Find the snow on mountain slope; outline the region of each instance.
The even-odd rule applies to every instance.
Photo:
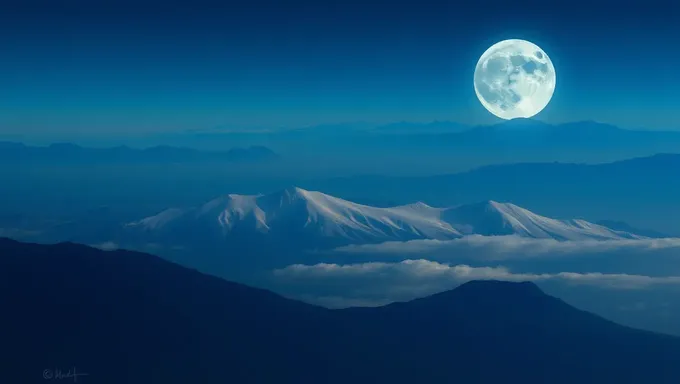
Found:
[[[181,209],[175,208],[170,208],[156,215],[149,217],[143,219],[136,223],[128,224],[128,226],[137,226],[142,227],[148,230],[152,230],[159,229],[165,226],[169,223],[171,223],[182,217],[187,211]]]
[[[538,215],[512,204],[492,201],[449,208],[434,208],[420,202],[413,204],[388,208],[379,208],[358,204],[318,192],[304,190],[299,188],[292,188],[268,195],[224,195],[196,208],[185,210],[172,209],[128,225],[148,232],[159,233],[166,231],[174,236],[199,236],[207,233],[218,234],[223,237],[232,235],[242,237],[255,234],[266,235],[273,238],[303,243],[311,238],[328,239],[347,244],[374,243],[388,241],[401,241],[417,239],[452,239],[467,235],[480,235],[491,236],[514,235],[535,238],[550,238],[558,240],[611,239],[634,239],[643,237],[580,220],[557,220]]]
[[[177,214],[175,210],[162,212],[158,215],[127,225],[150,231],[172,228],[176,231],[210,222],[224,234],[228,234],[233,231],[249,230],[268,234],[306,234],[329,238],[345,239],[349,242],[375,242],[418,239],[450,239],[460,237],[459,233],[448,224],[439,220],[441,209],[433,208],[421,203],[391,208],[378,208],[357,204],[318,192],[308,191],[298,188],[292,188],[269,195],[228,195],[217,198],[200,207]]]
[[[600,225],[577,219],[569,220],[559,220],[541,216],[513,204],[490,201],[481,203],[465,205],[444,210],[441,218],[464,235],[473,234],[489,236],[500,235],[518,235],[523,237],[540,238],[550,238],[558,240],[573,240],[596,239],[600,240],[613,239],[636,239],[645,237],[621,231],[616,231]]]

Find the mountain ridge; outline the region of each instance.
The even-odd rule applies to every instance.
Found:
[[[549,238],[557,240],[606,239],[640,239],[645,237],[623,231],[612,230],[604,226],[578,219],[558,220],[542,216],[510,203],[501,203],[491,200],[483,202],[444,208],[432,207],[422,202],[381,208],[358,204],[316,191],[310,191],[297,187],[290,187],[270,194],[248,195],[227,194],[214,199],[199,207],[181,211],[173,208],[126,225],[127,227],[147,232],[175,227],[174,237],[182,233],[182,228],[212,227],[212,231],[224,235],[236,230],[249,230],[263,234],[276,233],[285,233],[289,236],[304,234],[311,236],[331,238],[348,243],[369,243],[423,239],[448,240],[470,235],[496,236],[511,235],[534,238]]]
[[[0,304],[5,309],[2,348],[7,352],[5,379],[18,382],[39,383],[45,380],[40,374],[47,368],[68,370],[73,367],[98,383],[190,382],[199,378],[202,383],[322,382],[334,384],[353,382],[364,384],[379,382],[406,383],[420,382],[539,383],[674,383],[680,378],[680,338],[627,328],[574,308],[540,290],[534,284],[485,281],[469,282],[449,291],[408,302],[379,307],[330,310],[288,299],[271,292],[233,283],[170,263],[151,255],[125,251],[102,251],[76,244],[38,245],[0,239]]]

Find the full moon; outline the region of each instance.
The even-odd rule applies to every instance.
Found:
[[[556,80],[556,73],[552,62],[548,56],[540,47],[526,40],[511,39],[498,42],[484,52],[478,62],[474,74],[474,85],[476,94],[481,103],[489,112],[502,119],[527,118],[534,116],[543,110],[549,103],[555,90]]]

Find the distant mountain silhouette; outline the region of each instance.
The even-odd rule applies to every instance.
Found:
[[[80,383],[349,383],[369,384],[378,383],[677,383],[680,378],[680,338],[630,329],[578,310],[553,297],[547,296],[532,283],[474,281],[438,295],[377,308],[325,309],[286,299],[270,292],[233,283],[199,273],[146,254],[122,251],[105,252],[74,244],[36,245],[0,239],[0,305],[3,310],[1,336],[3,382],[44,383],[43,375],[74,368],[89,375],[78,377]]]
[[[436,121],[424,123],[403,121],[385,124],[353,123],[322,125],[304,128],[271,130],[253,130],[241,129],[236,131],[212,130],[198,134],[194,131],[175,134],[171,137],[166,135],[162,138],[177,146],[177,142],[183,145],[211,148],[238,140],[261,143],[260,139],[266,137],[267,142],[277,143],[282,142],[292,143],[286,140],[293,138],[306,146],[314,144],[324,148],[349,145],[366,149],[387,148],[415,150],[420,149],[432,150],[438,148],[457,148],[487,146],[500,146],[509,149],[517,147],[539,151],[545,147],[562,148],[566,147],[612,149],[630,148],[642,146],[649,150],[648,154],[680,148],[680,131],[668,130],[644,130],[624,129],[612,125],[590,121],[578,121],[559,124],[549,124],[533,119],[516,119],[490,125],[470,126],[450,121]],[[541,143],[543,147],[533,147],[537,143]],[[332,137],[338,141],[327,142]]]
[[[272,160],[279,156],[266,147],[256,146],[245,148],[237,148],[221,151],[201,151],[193,149],[167,146],[157,146],[144,149],[135,149],[124,146],[109,148],[87,148],[69,143],[57,143],[44,147],[37,147],[11,142],[0,142],[0,163],[9,163],[13,165],[28,163],[75,163],[79,164],[133,162],[185,162],[208,161],[246,162]]]
[[[401,149],[414,149],[424,146],[431,150],[438,147],[451,148],[471,148],[496,147],[508,150],[524,148],[534,151],[549,148],[559,149],[564,148],[608,148],[613,145],[618,146],[643,145],[652,148],[657,144],[664,144],[654,151],[657,152],[667,144],[672,144],[676,148],[680,148],[680,131],[656,131],[623,129],[612,125],[590,121],[580,121],[558,124],[549,124],[535,119],[514,119],[495,124],[469,127],[458,123],[443,121],[437,121],[429,123],[413,123],[403,122],[384,125],[370,129],[354,131],[355,135],[382,133],[378,141],[371,144],[378,147],[397,143]],[[337,133],[347,134],[341,129],[336,129]],[[307,133],[314,136],[314,130],[310,129]],[[365,137],[370,141],[374,136]],[[366,139],[356,137],[361,142]]]
[[[330,133],[341,136],[351,133],[355,134],[372,133],[422,135],[457,135],[464,136],[474,133],[488,133],[519,132],[544,133],[552,135],[588,135],[592,137],[601,136],[613,137],[617,135],[643,137],[663,136],[680,138],[680,132],[676,131],[623,129],[610,124],[601,123],[590,120],[578,121],[556,124],[547,123],[531,118],[518,118],[493,124],[472,126],[450,121],[415,122],[403,121],[384,124],[356,123],[342,123],[313,126],[302,128],[266,130],[250,130],[240,129],[235,131],[231,130],[217,129],[202,132],[213,132],[246,134],[250,133],[255,135],[265,133],[276,136],[304,133],[309,135],[320,134],[326,135]]]
[[[385,134],[429,134],[452,133],[456,133],[465,131],[471,129],[470,126],[448,121],[436,121],[428,123],[423,123],[401,122],[382,125],[372,129],[371,132]]]
[[[491,125],[479,126],[455,131],[443,132],[429,131],[425,129],[420,132],[416,129],[411,130],[414,135],[433,136],[441,140],[445,138],[452,139],[443,141],[441,144],[455,146],[477,144],[497,144],[519,146],[533,145],[539,142],[547,146],[561,147],[567,145],[577,145],[582,147],[599,146],[610,144],[630,143],[634,140],[644,142],[662,139],[671,139],[680,140],[680,131],[647,131],[623,129],[609,124],[605,124],[592,121],[582,121],[559,124],[550,124],[532,119],[514,119]]]

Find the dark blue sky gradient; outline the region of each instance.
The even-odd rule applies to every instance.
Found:
[[[380,122],[450,120],[473,124],[497,121],[478,104],[472,85],[472,74],[480,53],[497,41],[509,38],[522,38],[535,42],[549,54],[557,69],[557,90],[550,105],[537,118],[550,122],[591,119],[629,127],[680,129],[680,6],[675,1],[655,2],[572,1],[567,4],[484,1],[340,1],[332,0],[252,1],[212,3],[199,2],[161,2],[29,1],[9,6],[0,13],[0,135],[100,135],[160,132],[227,126],[237,128],[301,126],[352,121]]]

